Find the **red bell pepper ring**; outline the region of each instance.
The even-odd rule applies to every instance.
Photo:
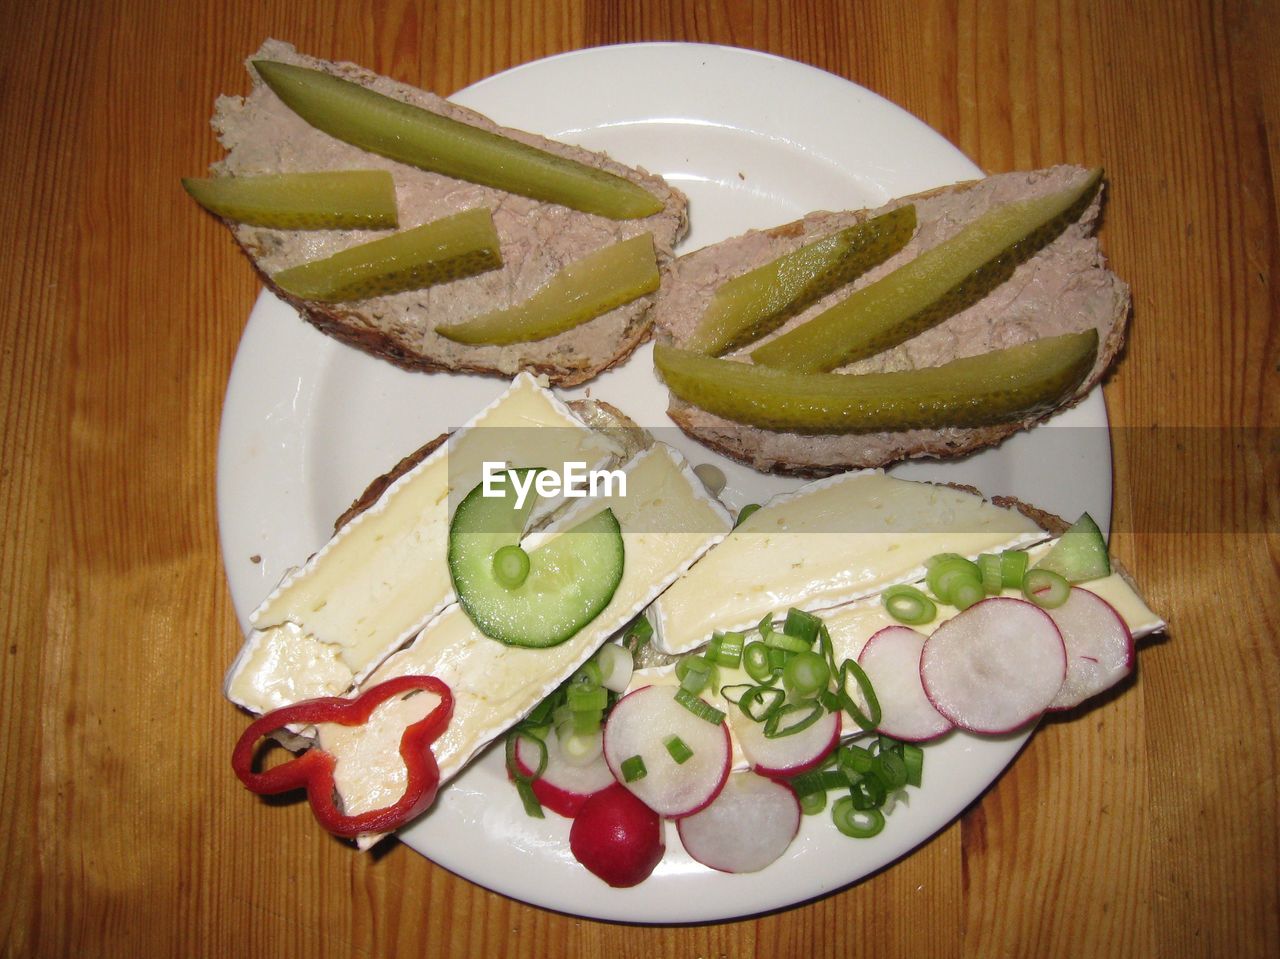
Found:
[[[258,718],[244,732],[233,750],[232,767],[239,779],[252,792],[265,796],[305,787],[315,819],[328,831],[348,839],[362,834],[392,831],[420,814],[433,803],[439,786],[439,770],[430,746],[446,728],[452,715],[454,701],[449,687],[436,677],[405,675],[374,685],[353,699],[328,697],[306,700],[277,709]],[[256,746],[261,738],[290,724],[335,723],[346,726],[364,725],[376,707],[391,698],[417,690],[434,693],[441,699],[426,717],[404,728],[399,751],[408,771],[405,791],[394,804],[355,815],[342,814],[335,803],[334,755],[314,746],[296,758],[262,772],[252,771]]]

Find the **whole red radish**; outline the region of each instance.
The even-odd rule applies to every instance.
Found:
[[[579,810],[570,831],[570,847],[576,859],[590,871],[613,887],[628,887],[636,885],[648,877],[664,854],[662,824],[659,816],[619,783],[589,797]]]

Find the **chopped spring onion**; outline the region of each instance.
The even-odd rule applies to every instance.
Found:
[[[570,685],[566,692],[566,702],[573,713],[603,713],[608,704],[608,692],[601,686]]]
[[[823,811],[826,807],[827,797],[826,791],[816,791],[798,797],[802,814],[807,815],[814,815]]]
[[[738,702],[739,709],[748,718],[756,722],[766,722],[772,713],[783,705],[785,698],[784,690],[774,687],[760,685],[752,688],[742,694]]]
[[[744,694],[757,687],[751,684],[734,684],[736,685],[725,686],[721,688],[720,693],[725,700],[734,705],[740,705],[741,698]]]
[[[851,743],[840,747],[836,754],[837,766],[846,777],[848,782],[853,782],[859,777],[871,771],[874,765],[875,757],[870,751],[863,747]]]
[[[664,740],[664,744],[672,759],[679,765],[681,765],[693,756],[693,752],[683,740],[678,735],[671,735]]]
[[[854,807],[859,810],[865,810],[878,809],[883,806],[887,796],[887,791],[881,779],[869,773],[860,777],[850,784],[850,797]]]
[[[736,632],[728,632],[719,636],[719,642],[716,646],[714,658],[709,653],[707,658],[711,659],[719,665],[727,668],[736,669],[741,665],[744,646],[744,637],[742,633]]]
[[[718,686],[718,671],[713,664],[701,656],[694,654],[690,654],[677,661],[675,672],[682,688],[693,694],[698,694],[709,686]]]
[[[1022,583],[1022,590],[1027,599],[1045,609],[1057,608],[1067,601],[1071,588],[1070,583],[1061,575],[1046,569],[1032,569],[1027,572]]]
[[[754,513],[760,509],[760,504],[750,503],[743,506],[739,512],[735,524],[735,528],[744,522]]]
[[[820,618],[812,614],[793,607],[788,610],[783,630],[786,634],[803,640],[807,645],[812,646],[823,624]]]
[[[757,625],[757,629],[760,633],[762,637],[766,637],[774,632],[773,621],[773,614],[770,612],[763,616]]]
[[[986,591],[982,582],[978,580],[960,579],[954,582],[951,589],[950,599],[952,605],[961,610],[967,609],[986,597]]]
[[[764,643],[768,648],[794,653],[807,651],[810,647],[811,643],[785,632],[772,632],[765,638]]]
[[[570,678],[570,689],[577,688],[593,689],[600,686],[603,678],[603,670],[599,663],[592,659],[582,665]]]
[[[828,787],[824,784],[824,773],[820,770],[812,770],[796,776],[791,779],[791,786],[797,797],[802,800],[807,796],[817,793],[825,793]]]
[[[882,603],[887,612],[895,619],[907,625],[922,625],[931,622],[936,616],[936,604],[918,588],[908,585],[895,585],[886,589],[882,595]]]
[[[633,782],[643,778],[647,775],[647,770],[643,758],[639,755],[635,755],[621,762],[621,771],[625,782]]]
[[[572,718],[568,728],[572,734],[583,735],[590,735],[600,732],[603,716],[603,711],[581,711],[572,713]]]
[[[962,556],[952,553],[943,553],[935,556],[926,561],[927,570],[926,579],[927,586],[936,598],[944,603],[953,604],[952,592],[958,582],[969,580],[981,584],[981,573],[977,565]]]
[[[909,786],[918,787],[922,786],[922,773],[924,757],[923,749],[916,745],[907,743],[902,745],[903,753],[903,758],[906,768],[907,777],[906,782]]]
[[[546,818],[540,802],[533,790],[530,782],[524,779],[516,779],[514,782],[526,815],[532,818]]]
[[[807,650],[792,656],[783,668],[783,683],[787,690],[797,697],[811,698],[827,688],[831,676],[829,667],[824,657],[817,653]]]
[[[628,626],[623,635],[623,642],[634,654],[648,644],[653,635],[653,628],[647,617],[642,613]]]
[[[718,725],[722,724],[725,718],[725,714],[693,694],[680,687],[675,694],[675,701],[686,708],[705,721]]]
[[[769,662],[768,649],[763,642],[755,641],[746,645],[743,652],[742,666],[751,679],[759,683],[765,683],[771,681],[773,677],[773,670]]]
[[[841,833],[852,838],[871,838],[883,830],[885,823],[883,813],[877,808],[862,810],[856,809],[853,798],[845,796],[835,802],[832,809],[833,821]]]
[[[545,741],[523,724],[513,729],[506,739],[505,746],[505,763],[508,774],[515,784],[526,814],[534,818],[545,818],[542,807],[532,788],[532,783],[544,774],[548,760],[548,754]],[[517,759],[517,746],[522,738],[536,745],[539,757],[537,767],[531,775],[524,773]]]
[[[526,581],[530,568],[530,557],[519,545],[509,544],[498,549],[493,555],[492,566],[494,577],[501,586],[507,589],[516,589]]]
[[[798,733],[807,728],[827,713],[822,704],[813,699],[807,701],[782,705],[770,712],[764,722],[764,735],[768,738],[780,738]],[[781,722],[785,717],[805,712],[801,718],[784,726]]]
[[[896,752],[891,750],[881,752],[876,758],[876,766],[871,772],[879,778],[889,791],[901,788],[907,784],[907,768],[904,759]]]
[[[563,757],[570,764],[576,766],[584,766],[591,762],[602,753],[602,737],[599,733],[593,734],[583,734],[573,733],[564,737],[559,737],[560,750]]]
[[[857,662],[851,659],[846,659],[841,666],[838,678],[837,696],[841,706],[863,730],[873,730],[879,725],[882,715],[881,707],[869,679],[865,672]],[[864,713],[848,690],[849,676],[853,677],[867,707],[867,713]]]
[[[633,657],[627,649],[614,643],[609,643],[602,647],[595,657],[600,669],[601,683],[605,688],[617,693],[624,692],[630,682],[634,667]]]
[[[1023,550],[1007,550],[1000,554],[1002,585],[1004,589],[1020,589],[1029,564],[1029,555]]]
[[[1002,566],[1002,555],[985,553],[978,556],[977,561],[984,590],[988,595],[999,595],[1004,589]]]

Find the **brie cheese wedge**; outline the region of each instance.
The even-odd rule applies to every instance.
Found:
[[[481,480],[484,461],[562,470],[565,463],[578,462],[595,469],[621,452],[605,434],[584,425],[569,409],[525,372],[515,378],[509,389],[412,470],[389,486],[376,503],[346,524],[301,569],[292,571],[250,617],[254,629],[227,674],[224,690],[230,700],[258,714],[307,698],[345,693],[455,599],[447,564],[447,541],[452,506]]]
[[[890,584],[924,577],[924,561],[942,550],[970,556],[1020,547],[1044,539],[1048,534],[1016,510],[995,506],[976,494],[946,486],[895,479],[877,469],[834,476],[773,499],[754,513],[658,600],[654,644],[668,654],[682,654],[708,641],[715,632],[753,627],[765,614],[783,614],[790,606],[817,612],[877,593]]]
[[[545,530],[525,540],[528,549],[559,535],[600,510],[611,507],[621,527],[625,556],[623,576],[609,604],[589,625],[565,642],[549,648],[510,647],[482,634],[456,603],[436,618],[409,646],[393,655],[367,677],[366,686],[405,674],[435,675],[450,687],[456,702],[449,726],[433,747],[443,784],[459,772],[478,752],[520,720],[732,528],[732,520],[676,451],[662,444],[657,444],[625,465],[626,491],[579,502]],[[402,730],[435,705],[435,697],[423,695],[391,700],[378,709],[367,726],[350,728],[327,723],[317,727],[318,746],[336,756],[335,782],[347,813],[356,814],[391,803],[404,791],[405,770],[397,748]],[[363,837],[361,847],[371,845],[378,837]]]

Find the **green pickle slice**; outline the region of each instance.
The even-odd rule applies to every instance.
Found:
[[[811,433],[843,433],[878,430],[984,426],[1048,412],[1071,394],[1092,368],[1099,343],[1096,329],[1079,333],[1050,337],[929,368],[857,375],[824,373],[800,374],[710,357],[660,344],[655,347],[654,362],[673,395],[734,422],[767,429]]]
[[[256,226],[287,230],[382,229],[396,228],[398,222],[393,177],[386,170],[352,170],[182,179],[183,187],[193,199],[209,211],[224,218]]]
[[[468,344],[506,344],[539,340],[564,332],[648,293],[656,292],[660,283],[652,235],[647,233],[606,247],[564,267],[528,299],[509,308],[495,311],[454,324],[436,327],[436,332],[452,341]]]
[[[258,74],[287,105],[311,125],[349,144],[420,168],[615,219],[644,217],[660,212],[665,207],[657,197],[632,181],[386,96],[325,72],[272,61],[253,61]]]
[[[490,211],[483,207],[470,210],[344,250],[326,258],[305,263],[276,273],[271,279],[282,289],[301,298],[329,302],[351,301],[416,289],[480,273],[502,265],[499,242]]]
[[[718,356],[766,335],[821,298],[847,284],[900,250],[912,236],[916,225],[916,207],[907,205],[814,241],[771,262],[732,279],[719,287],[686,348]]]
[[[752,351],[754,363],[795,372],[824,372],[879,353],[919,334],[983,298],[1011,276],[1016,266],[1047,244],[1083,213],[1103,174],[1097,168],[1080,186],[1031,200],[1002,205],[977,218],[950,239],[929,250],[807,322]]]

